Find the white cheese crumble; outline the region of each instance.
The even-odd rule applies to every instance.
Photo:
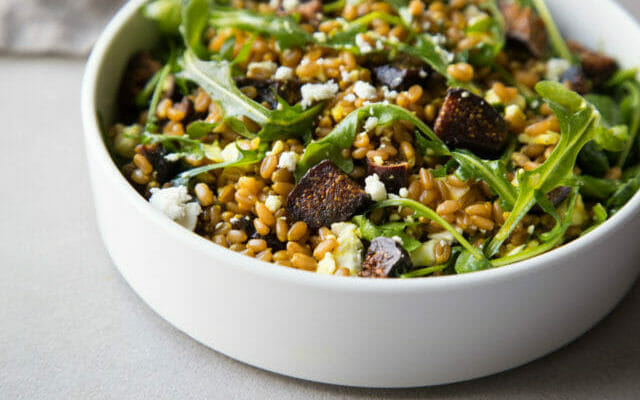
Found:
[[[222,150],[221,155],[222,158],[224,162],[231,162],[236,161],[239,157],[240,156],[239,151],[237,147],[236,142],[231,142]]]
[[[247,69],[247,75],[263,75],[262,72],[266,75],[272,76],[276,72],[277,66],[273,61],[264,61],[260,62],[252,62],[248,64]]]
[[[281,66],[276,69],[274,76],[275,80],[289,80],[293,78],[293,69],[289,67],[283,66]]]
[[[356,96],[352,93],[348,93],[350,94],[345,95],[343,99],[346,101],[350,102],[354,102],[356,100]]]
[[[282,0],[282,6],[285,11],[291,11],[295,9],[299,5],[299,1],[297,0]]]
[[[281,200],[280,196],[274,195],[268,195],[264,203],[268,210],[274,213],[281,208],[282,204],[282,200]]]
[[[386,199],[387,195],[386,189],[384,185],[380,180],[378,174],[373,174],[365,178],[365,192],[369,194],[374,201],[382,201]]]
[[[377,119],[379,118],[371,116],[373,117],[368,117],[366,121],[365,120],[364,128],[366,131],[370,131],[374,129],[378,126],[378,125],[379,120]]]
[[[316,271],[319,274],[332,275],[336,272],[337,268],[335,259],[332,253],[328,252],[318,264]]]
[[[332,224],[331,227],[332,232],[336,235],[338,243],[337,249],[333,251],[337,267],[343,267],[349,269],[352,275],[357,274],[361,269],[363,245],[359,237],[358,227],[355,224],[342,222]]]
[[[399,193],[398,193],[400,197],[404,198],[408,197],[408,189],[404,187],[403,187],[399,189]]]
[[[361,50],[359,51],[363,54],[369,53],[373,51],[373,48],[369,42],[367,41],[362,33],[361,33],[357,35],[356,36],[355,40],[357,47]]]
[[[564,59],[556,58],[552,58],[547,61],[546,68],[546,73],[545,78],[549,80],[555,81],[559,81],[564,73],[571,67],[571,63]]]
[[[298,154],[292,151],[286,151],[288,152],[283,152],[280,156],[278,164],[278,168],[283,168],[288,170],[291,172],[295,172],[295,171],[299,158]]]
[[[152,207],[161,212],[168,217],[186,228],[193,231],[196,227],[198,215],[202,212],[200,205],[196,202],[188,202],[193,198],[188,194],[186,186],[178,186],[161,189],[153,188],[150,191],[152,195],[149,201]]]
[[[391,100],[395,99],[398,95],[398,92],[394,90],[390,90],[388,86],[386,86],[386,85],[382,87],[382,91],[383,97],[387,100]]]
[[[326,42],[327,38],[326,34],[323,32],[315,32],[313,35],[314,39],[315,39],[319,42]]]
[[[375,87],[368,83],[363,81],[357,81],[354,85],[353,91],[359,98],[367,100],[374,99],[377,97],[377,92]]]
[[[319,83],[315,84],[311,83],[306,84],[301,87],[302,102],[301,103],[304,109],[312,105],[314,102],[329,99],[333,97],[338,92],[339,88],[337,84],[332,80],[325,83]]]

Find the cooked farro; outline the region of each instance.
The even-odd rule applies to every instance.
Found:
[[[626,203],[640,185],[637,131],[640,124],[640,86],[633,72],[619,70],[614,59],[548,34],[545,28],[553,24],[540,9],[545,2],[534,0],[535,13],[516,1],[474,0],[403,0],[273,1],[231,0],[226,7],[209,5],[208,0],[164,1],[163,7],[145,7],[145,16],[159,22],[164,40],[155,48],[132,57],[120,88],[120,118],[106,135],[114,158],[137,191],[168,216],[216,244],[257,259],[307,271],[339,276],[408,277],[462,273],[506,265],[548,251],[593,229]]]

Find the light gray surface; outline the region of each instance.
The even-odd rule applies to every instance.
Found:
[[[93,42],[100,32],[103,24],[124,0],[0,0],[0,51],[25,54],[59,54],[86,55],[91,47]]]
[[[407,390],[366,390],[323,385],[282,377],[241,364],[198,344],[159,318],[129,289],[112,264],[101,243],[94,219],[83,151],[79,110],[79,93],[83,62],[57,59],[0,58],[0,113],[4,122],[1,137],[0,169],[3,180],[0,201],[0,399],[174,399],[206,398],[225,399],[375,398],[524,399],[633,399],[640,393],[640,284],[636,286],[618,308],[592,331],[564,349],[531,364],[496,376],[454,385]]]

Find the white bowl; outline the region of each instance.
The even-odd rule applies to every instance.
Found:
[[[509,266],[461,276],[406,280],[370,280],[322,276],[261,262],[218,246],[190,232],[156,212],[123,178],[108,154],[100,134],[98,112],[107,123],[113,122],[117,88],[128,57],[138,50],[152,46],[156,37],[155,28],[137,12],[144,0],[132,0],[114,17],[97,43],[87,64],[82,91],[82,111],[87,153],[98,221],[105,245],[120,272],[142,299],[166,320],[201,343],[238,360],[271,371],[313,381],[367,387],[403,387],[442,384],[484,376],[521,365],[561,347],[582,334],[608,313],[629,289],[638,275],[640,250],[636,235],[640,226],[640,198],[637,194],[623,209],[595,231],[552,252]],[[565,34],[596,48],[603,45],[626,66],[640,65],[637,51],[640,29],[629,15],[611,0],[556,0],[548,2]]]

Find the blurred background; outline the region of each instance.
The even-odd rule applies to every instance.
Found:
[[[95,39],[111,16],[125,0],[0,0],[0,52],[26,55],[45,54],[83,57],[87,55]]]

